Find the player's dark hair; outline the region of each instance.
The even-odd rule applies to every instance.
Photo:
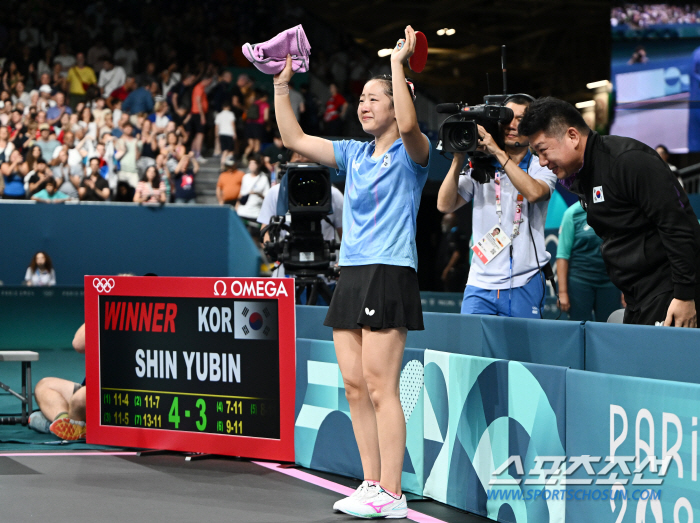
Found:
[[[540,132],[544,132],[548,135],[552,135],[561,136],[569,127],[573,127],[582,133],[587,134],[589,128],[579,111],[573,106],[567,102],[553,97],[543,97],[532,102],[526,110],[518,127],[518,134],[525,136],[531,136]]]
[[[393,89],[392,76],[387,74],[383,74],[379,75],[372,76],[369,81],[375,80],[382,83],[384,92],[391,100],[391,107],[395,106],[394,105],[393,94]],[[415,93],[411,86],[414,85],[412,80],[406,77],[406,85],[412,100],[413,100],[415,104]]]

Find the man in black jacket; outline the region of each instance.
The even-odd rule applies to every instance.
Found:
[[[519,125],[519,134],[528,136],[531,146],[539,156],[540,164],[549,168],[558,176],[559,182],[578,196],[587,213],[587,222],[603,240],[601,250],[611,281],[624,292],[627,303],[624,319],[625,323],[690,327],[697,327],[695,299],[700,296],[700,226],[686,194],[668,167],[653,149],[634,139],[615,136],[600,136],[589,129],[579,112],[567,102],[546,96],[531,104]]]

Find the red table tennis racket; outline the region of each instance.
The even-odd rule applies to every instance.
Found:
[[[426,64],[428,53],[428,44],[426,36],[420,31],[415,31],[416,41],[416,46],[413,54],[408,61],[410,69],[417,73],[421,73],[423,70]]]

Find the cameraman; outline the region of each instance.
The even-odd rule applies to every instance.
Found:
[[[514,116],[510,123],[500,125],[505,151],[484,128],[478,124],[479,144],[477,150],[493,156],[492,163],[496,169],[495,178],[480,184],[472,176],[472,167],[465,168],[464,175],[460,176],[466,157],[466,153],[455,153],[452,165],[440,188],[438,196],[438,209],[444,213],[453,212],[473,199],[473,236],[475,245],[483,238],[485,243],[489,241],[488,235],[493,236],[493,243],[497,252],[485,262],[478,256],[473,257],[461,310],[462,314],[480,314],[532,318],[541,318],[545,291],[544,275],[538,275],[540,268],[549,263],[550,255],[545,248],[544,231],[549,198],[555,187],[556,177],[549,169],[541,167],[528,148],[527,137],[518,134],[518,124],[532,99],[524,94],[507,97],[505,106],[513,110]],[[511,240],[502,247],[496,236],[504,236]]]
[[[337,239],[339,243],[342,238],[342,224],[343,194],[335,186],[331,185],[331,193],[333,213],[327,216],[327,219],[321,220],[321,229],[324,240],[331,240],[336,239],[336,230],[338,234]],[[263,227],[269,224],[272,217],[277,215],[277,204],[281,183],[270,188],[263,201],[257,220]],[[312,163],[309,159],[294,151],[288,163]],[[282,264],[278,268],[273,271],[272,277],[284,277],[284,270]],[[263,240],[263,244],[269,240],[269,233],[266,232]],[[286,223],[292,221],[288,212],[286,218]]]

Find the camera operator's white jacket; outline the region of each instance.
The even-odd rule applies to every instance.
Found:
[[[519,235],[512,239],[513,253],[512,288],[524,286],[551,257],[545,247],[544,230],[548,206],[550,198],[534,203],[524,200],[522,208],[522,222],[519,229]],[[473,180],[469,168],[466,174],[459,177],[458,193],[468,202],[473,200],[473,242],[477,242],[492,228],[499,222],[496,210],[496,196],[494,179],[487,184],[481,184]],[[473,255],[467,284],[484,289],[508,289],[511,285],[509,248],[506,248],[486,265],[477,257]],[[511,238],[513,231],[513,221],[515,216],[517,191],[506,174],[501,171],[501,203],[502,207],[501,230]],[[558,179],[548,168],[540,166],[537,157],[528,153],[519,166],[533,178],[545,181],[550,186],[550,197]],[[531,228],[537,252],[537,262],[530,234]]]

